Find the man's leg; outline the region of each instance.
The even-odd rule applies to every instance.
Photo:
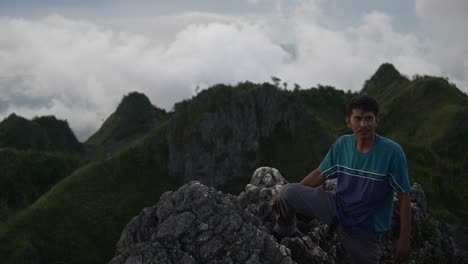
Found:
[[[277,223],[274,229],[280,236],[284,236],[291,235],[296,229],[296,220],[295,216],[296,212],[303,214],[309,217],[315,217],[326,224],[330,224],[336,213],[335,210],[335,206],[334,193],[328,192],[321,188],[322,187],[314,188],[309,187],[296,183],[285,185],[280,192],[279,196],[278,209],[279,215],[277,219]]]
[[[381,246],[380,241],[369,239],[359,239],[350,237],[340,226],[339,233],[341,237],[344,246],[349,257],[350,257],[351,263],[356,264],[374,264],[379,263],[380,259],[381,250]]]

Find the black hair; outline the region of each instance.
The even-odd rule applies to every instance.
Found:
[[[369,111],[374,113],[376,117],[377,116],[379,111],[379,106],[376,100],[372,97],[366,94],[362,94],[353,98],[347,106],[346,109],[346,115],[348,118],[351,114],[353,109],[361,109],[365,111]]]

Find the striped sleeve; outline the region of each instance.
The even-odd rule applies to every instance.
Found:
[[[337,160],[336,162],[337,157],[336,152],[337,154],[337,143],[335,142],[329,150],[319,166],[320,171],[326,179],[332,179],[337,177],[336,173],[337,169]]]
[[[391,158],[388,175],[390,174],[392,187],[398,192],[410,192],[410,186],[408,172],[406,157],[403,151],[399,145],[398,148],[394,152]]]

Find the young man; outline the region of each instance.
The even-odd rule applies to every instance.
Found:
[[[295,212],[316,217],[327,225],[338,220],[338,230],[345,248],[353,263],[378,263],[380,256],[380,241],[384,233],[390,229],[394,193],[397,192],[400,210],[400,233],[394,251],[396,260],[401,261],[406,260],[410,253],[411,213],[409,192],[410,188],[405,154],[398,144],[376,133],[378,122],[378,103],[371,97],[364,94],[353,99],[347,108],[346,119],[347,126],[352,130],[353,134],[340,137],[332,146],[318,168],[305,177],[299,184],[289,184],[283,187],[278,197],[273,199],[273,204],[279,214],[275,228],[276,233],[281,236],[290,236],[297,230],[295,226]],[[336,193],[328,192],[318,186],[322,185],[326,179],[338,178]]]

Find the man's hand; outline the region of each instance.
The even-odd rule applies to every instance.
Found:
[[[272,198],[270,203],[274,212],[277,214],[279,214],[280,211],[279,206],[279,197],[276,195],[275,194]]]
[[[394,248],[394,252],[395,260],[398,262],[402,262],[408,259],[410,255],[411,248],[410,243],[410,238],[408,237],[399,237],[399,238],[396,242]]]

